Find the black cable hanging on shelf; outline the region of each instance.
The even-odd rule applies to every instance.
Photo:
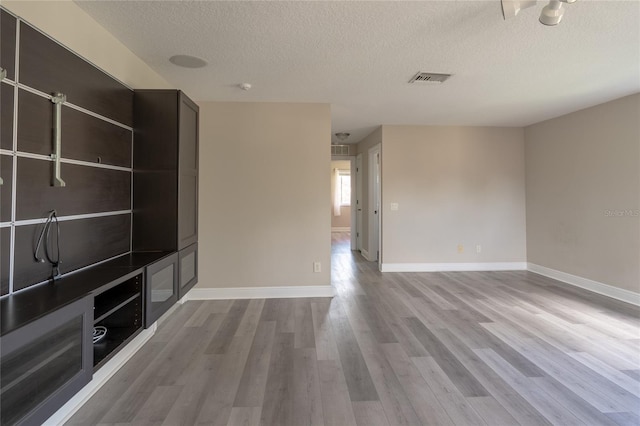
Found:
[[[56,212],[56,210],[51,210],[48,215],[47,219],[38,239],[34,253],[35,262],[45,263],[45,258],[52,265],[52,270],[50,279],[53,281],[61,276],[59,265],[62,263],[60,249],[60,228]],[[50,240],[50,236],[51,226],[55,220],[56,235],[55,248],[55,257],[52,252],[54,251]],[[44,258],[38,255],[41,246],[43,246]]]

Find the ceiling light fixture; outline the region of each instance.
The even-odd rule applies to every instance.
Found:
[[[239,88],[240,88],[245,91],[249,91],[252,87],[253,86],[249,83],[241,83],[243,84],[239,84]]]
[[[554,26],[560,23],[564,14],[564,10],[563,3],[571,4],[576,2],[578,0],[550,0],[548,5],[543,8],[539,18],[539,22],[548,26]],[[535,0],[501,0],[503,16],[505,20],[514,17],[523,9],[537,5]]]
[[[186,68],[201,68],[206,66],[207,62],[200,58],[194,56],[186,55],[174,55],[168,60],[175,65]]]
[[[541,13],[539,20],[542,24],[550,26],[557,25],[561,20],[563,16],[565,10],[562,3],[572,4],[578,0],[551,0],[548,5],[544,7]]]
[[[337,132],[339,133],[335,133],[336,138],[341,142],[343,142],[347,140],[350,135],[350,133],[344,132]]]
[[[560,22],[562,18],[564,13],[564,9],[561,0],[550,0],[549,4],[543,8],[539,19],[540,23],[548,26],[552,26],[556,25]]]

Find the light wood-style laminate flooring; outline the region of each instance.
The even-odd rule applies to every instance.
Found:
[[[375,426],[380,425],[640,425],[640,322],[638,309],[528,272],[378,273],[376,266],[348,249],[348,234],[333,234],[332,282],[338,296],[332,299],[293,299],[188,301],[163,322],[151,340],[97,393],[70,420],[67,425],[339,425]]]

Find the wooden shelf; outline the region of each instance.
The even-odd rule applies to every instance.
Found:
[[[108,310],[93,320],[95,325],[96,324],[103,320],[117,311],[129,303],[133,302],[138,298],[140,298],[142,293],[139,291],[133,294],[126,299],[120,302],[119,300],[115,300],[109,305],[113,307],[108,308]],[[98,310],[96,307],[96,313]],[[100,309],[104,310],[105,308]]]

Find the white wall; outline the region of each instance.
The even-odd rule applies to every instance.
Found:
[[[327,206],[330,195],[330,148],[331,121],[329,104],[254,103],[226,103],[204,102],[200,104],[200,120],[199,267],[200,275],[198,288],[260,287],[281,286],[330,286],[330,216]],[[321,261],[322,273],[313,273],[313,261]]]
[[[153,88],[159,89],[172,88],[170,84],[133,53],[71,0],[51,1],[3,1],[2,4],[5,8],[47,34],[65,46],[86,59],[129,86],[134,89]]]
[[[404,264],[479,263],[520,263],[522,268],[526,259],[524,159],[524,136],[521,128],[449,127],[421,126],[386,126],[382,126],[382,227],[383,237],[382,256],[383,270],[396,270]],[[399,208],[396,212],[390,209],[390,203],[398,203]],[[458,252],[458,245],[463,245],[463,253]],[[481,253],[477,253],[476,245],[481,245]]]
[[[640,292],[640,118],[640,93],[527,127],[525,131],[526,149],[527,238],[529,262],[541,266],[630,291]]]

